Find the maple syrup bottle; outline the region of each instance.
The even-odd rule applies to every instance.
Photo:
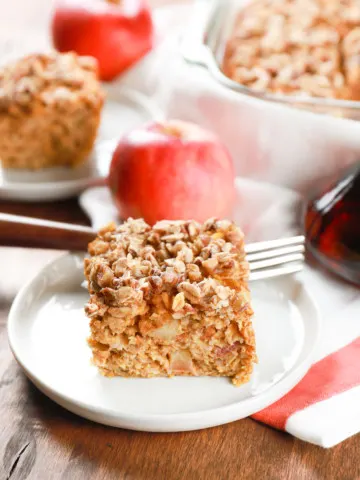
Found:
[[[308,251],[320,262],[335,273],[352,282],[360,285],[360,161],[356,166],[346,171],[343,176],[332,183],[313,196],[307,201],[305,213],[305,229]]]

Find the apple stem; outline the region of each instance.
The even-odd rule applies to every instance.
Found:
[[[173,125],[161,125],[160,127],[160,131],[165,134],[171,136],[178,138],[182,138],[184,133],[181,129],[180,127]]]

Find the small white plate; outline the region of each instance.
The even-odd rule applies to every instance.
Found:
[[[155,104],[144,95],[128,88],[107,86],[107,99],[104,106],[97,142],[89,160],[78,168],[52,168],[36,171],[0,168],[0,198],[25,201],[50,201],[67,198],[78,194],[88,187],[97,183],[107,175],[111,154],[116,144],[116,140],[126,131],[147,121],[161,118],[161,113]]]
[[[89,295],[81,286],[83,279],[83,255],[68,254],[59,258],[49,265],[28,285],[21,290],[14,302],[8,319],[8,330],[10,346],[17,360],[33,383],[46,395],[67,409],[84,417],[103,424],[143,431],[182,431],[198,429],[219,425],[246,417],[262,409],[279,399],[298,383],[311,365],[315,346],[319,337],[320,321],[316,306],[302,283],[293,276],[265,282],[256,282],[252,284],[253,303],[256,314],[254,322],[259,362],[249,383],[237,388],[232,385],[229,379],[205,377],[191,378],[186,377],[147,379],[104,378],[90,362],[91,353],[85,341],[89,333],[88,321],[83,312],[83,307]]]

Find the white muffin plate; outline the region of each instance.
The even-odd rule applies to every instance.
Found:
[[[205,428],[226,423],[246,417],[264,408],[279,399],[297,384],[310,367],[320,330],[320,320],[316,305],[299,277],[285,277],[264,282],[255,282],[251,284],[255,316],[254,323],[259,361],[249,383],[236,389],[227,378],[189,377],[143,379],[104,378],[90,362],[91,353],[85,341],[89,333],[88,320],[82,311],[89,294],[80,286],[83,280],[83,255],[68,254],[57,259],[36,276],[28,285],[21,290],[14,302],[8,319],[8,330],[10,346],[18,362],[32,382],[46,395],[65,408],[81,416],[103,424],[137,430],[170,432]]]
[[[5,199],[25,201],[50,201],[68,198],[76,195],[88,187],[104,183],[108,170],[112,152],[116,144],[116,140],[126,131],[145,122],[162,117],[161,113],[155,104],[144,95],[128,88],[118,86],[114,88],[107,86],[107,99],[105,103],[97,142],[89,160],[81,166],[73,169],[69,168],[50,168],[37,171],[0,168],[0,199]]]

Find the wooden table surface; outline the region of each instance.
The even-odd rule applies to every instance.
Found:
[[[247,419],[223,426],[200,431],[174,434],[154,434],[135,432],[101,426],[71,414],[40,393],[26,378],[12,356],[7,342],[6,322],[10,304],[21,285],[43,265],[56,256],[60,252],[7,248],[0,248],[0,257],[0,479],[22,480],[85,479],[173,480],[177,479],[222,480],[240,479],[293,480],[351,480],[360,479],[360,434],[329,450],[321,449]],[[0,0],[0,53],[23,45],[47,43],[46,28],[53,1],[49,0]],[[74,199],[50,204],[31,204],[0,202],[0,211],[86,224],[87,220]],[[165,0],[153,0],[153,6],[170,2]]]

